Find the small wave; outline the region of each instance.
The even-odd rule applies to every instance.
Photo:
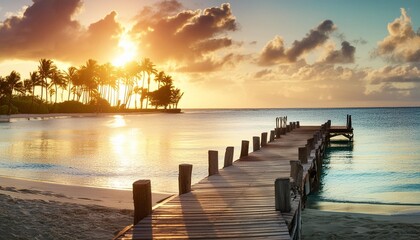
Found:
[[[358,201],[346,200],[334,199],[318,197],[313,197],[316,198],[316,202],[324,202],[339,203],[358,204],[365,204],[382,205],[386,205],[405,206],[420,206],[420,203],[412,203],[394,202],[388,202],[370,201]]]
[[[57,167],[58,166],[53,164],[39,163],[20,163],[14,164],[16,163],[0,163],[0,168],[13,169],[52,169]]]

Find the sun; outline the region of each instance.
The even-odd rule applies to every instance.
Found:
[[[133,60],[137,57],[137,47],[136,45],[131,39],[127,32],[126,32],[121,35],[118,45],[121,51],[119,55],[112,61],[112,64],[117,67],[120,67]]]

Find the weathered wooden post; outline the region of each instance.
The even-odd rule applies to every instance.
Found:
[[[307,151],[307,159],[309,159],[311,155],[311,150],[309,145],[308,142],[305,146]]]
[[[240,158],[247,156],[248,156],[249,148],[249,141],[245,140],[242,140],[241,149]]]
[[[191,181],[192,171],[193,165],[189,164],[180,164],[179,167],[179,175],[178,179],[179,185],[179,195],[190,192],[191,190]]]
[[[313,136],[314,141],[314,145],[317,144],[318,140],[318,136],[317,131]]]
[[[287,176],[287,178],[283,177],[284,178],[277,178],[275,181],[275,205],[276,211],[285,212],[290,212],[291,210],[290,186],[290,180]]]
[[[300,121],[298,121],[296,122],[297,128],[300,128]]]
[[[308,151],[306,146],[304,147],[299,147],[298,150],[298,159],[302,162],[300,163],[305,164],[307,163],[308,155]]]
[[[347,113],[346,118],[346,127],[348,130],[350,125],[349,124],[349,116]]]
[[[309,147],[308,152],[309,150],[309,154],[310,152],[314,147],[314,139],[312,138],[307,140],[307,146]]]
[[[352,119],[350,114],[349,117],[349,121],[348,119],[349,124],[348,125],[348,129],[352,129]]]
[[[276,128],[276,138],[281,138],[282,132],[282,128]]]
[[[260,137],[256,136],[254,136],[253,139],[253,150],[254,152],[260,150]]]
[[[209,169],[208,167],[209,176],[211,176],[215,174],[218,174],[218,151],[210,150],[208,152],[208,157]]]
[[[300,161],[298,160],[292,160],[290,161],[291,169],[290,176],[294,181],[295,187],[296,185],[299,191],[303,190],[302,189],[303,175],[303,167]]]
[[[275,130],[270,130],[270,135],[269,142],[273,142],[275,138]]]
[[[290,160],[291,169],[290,173],[290,177],[296,182],[298,173],[298,166],[300,163],[300,161],[298,160]]]
[[[267,145],[267,137],[268,133],[267,132],[263,132],[262,134],[261,132],[261,147],[263,147]]]
[[[139,180],[133,183],[133,191],[134,213],[134,219],[133,224],[135,225],[141,220],[152,213],[152,201],[151,184],[150,180]]]
[[[291,129],[290,125],[286,125],[286,132],[290,132],[291,130]]]
[[[233,161],[234,153],[234,147],[230,146],[226,148],[225,156],[224,161],[224,168],[227,167],[231,166]]]

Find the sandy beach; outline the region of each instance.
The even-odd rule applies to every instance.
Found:
[[[388,239],[392,240],[399,239],[408,239],[406,240],[418,239],[420,235],[420,213],[395,214],[397,215],[355,213],[345,212],[334,212],[311,209],[304,209],[302,216],[303,227],[302,231],[303,235],[302,239],[318,239],[322,240],[329,239],[382,239],[380,240]]]
[[[0,177],[0,239],[110,239],[126,226],[132,224],[133,214],[132,192],[127,190],[121,190],[76,186],[72,186]],[[152,200],[154,205],[171,196],[163,193],[153,193]]]

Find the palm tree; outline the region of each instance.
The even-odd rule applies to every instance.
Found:
[[[50,89],[53,85],[55,89],[54,91],[55,95],[55,103],[57,102],[58,88],[59,87],[63,89],[65,89],[67,86],[67,82],[66,84],[65,78],[61,71],[59,70],[53,72],[51,78],[50,87]]]
[[[17,91],[22,93],[23,89],[24,89],[21,80],[20,74],[15,71],[13,71],[7,76],[6,76],[1,87],[2,87],[3,90],[3,94],[7,96],[8,98],[8,115],[12,114],[11,113],[11,109],[12,101],[13,91]]]
[[[127,108],[128,108],[131,101],[131,97],[133,94],[133,90],[135,86],[138,87],[138,81],[140,72],[141,74],[141,69],[139,64],[137,62],[133,61],[129,63],[125,65],[125,66],[120,73],[120,75],[122,78],[124,82],[125,87],[124,98],[124,103],[126,107]]]
[[[138,95],[139,95],[140,99],[143,92],[143,88],[139,87],[140,86],[135,86],[133,90],[133,94]],[[137,109],[137,96],[135,99],[135,109]]]
[[[98,74],[98,81],[100,89],[100,93],[102,97],[102,98],[107,99],[108,102],[110,102],[110,90],[111,88],[115,88],[115,77],[114,70],[113,66],[109,63],[107,63],[100,66],[99,65]]]
[[[32,99],[30,109],[32,110],[34,100],[35,88],[36,86],[40,86],[43,87],[42,80],[38,73],[39,72],[33,71],[35,72],[30,72],[30,78],[27,80],[31,81],[32,91],[31,90],[32,95]]]
[[[163,83],[163,86],[169,86],[167,85],[172,86],[173,84],[173,80],[171,76],[170,75],[166,75],[162,78],[161,82]]]
[[[72,89],[76,87],[75,84],[77,81],[78,75],[77,71],[78,71],[76,67],[72,66],[70,67],[69,67],[67,71],[64,72],[64,77],[66,80],[67,84],[68,98],[67,100],[70,101],[70,96],[72,92]]]
[[[181,93],[180,89],[176,88],[177,89],[172,90],[171,95],[171,101],[173,105],[173,108],[176,109],[178,108],[178,104],[184,94],[184,92]]]
[[[57,71],[57,67],[55,65],[52,60],[48,59],[41,59],[39,62],[38,71],[40,76],[42,80],[41,95],[41,100],[42,102],[43,89],[45,86],[46,90],[46,102],[48,102],[48,90],[49,86],[48,79],[49,77],[51,79],[54,72]]]
[[[147,81],[148,85],[147,86],[147,93],[149,93],[150,87],[150,82],[151,78],[150,78],[152,74],[157,74],[157,70],[155,69],[155,65],[153,64],[149,58],[145,58],[142,62],[141,64],[141,68],[144,73],[147,73],[148,76]],[[146,97],[146,109],[147,109],[149,101],[149,97],[147,95]],[[143,84],[142,88],[144,88],[144,77],[143,80]]]
[[[99,66],[95,60],[89,59],[86,63],[86,65],[81,67],[79,71],[79,76],[84,88],[85,94],[84,99],[85,97],[85,103],[86,103],[92,99],[92,92],[97,91],[98,85],[98,76]]]
[[[157,74],[156,74],[154,79],[157,83],[158,84],[158,88],[160,88],[160,86],[165,76],[165,72],[163,71],[161,71]]]

